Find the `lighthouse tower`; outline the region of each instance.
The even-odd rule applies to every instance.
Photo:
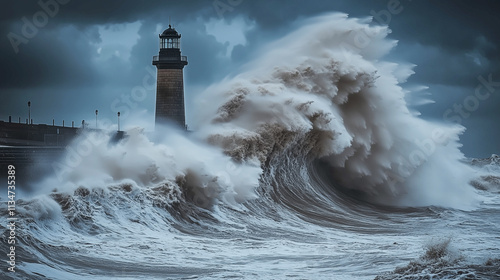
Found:
[[[156,101],[155,124],[173,123],[184,129],[186,128],[185,117],[184,92],[183,81],[183,67],[188,64],[186,56],[181,56],[180,45],[180,41],[181,35],[173,28],[169,24],[169,28],[165,30],[159,35],[160,41],[160,48],[158,56],[154,56],[152,64],[157,67],[157,88]]]

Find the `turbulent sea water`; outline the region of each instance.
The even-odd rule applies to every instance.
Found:
[[[498,155],[485,159],[466,159],[460,151],[459,136],[464,127],[422,120],[406,100],[419,98],[419,88],[404,88],[405,81],[412,73],[412,66],[385,61],[384,57],[396,44],[387,38],[389,29],[340,14],[333,14],[312,19],[291,34],[267,46],[263,56],[244,68],[241,73],[208,88],[199,101],[194,132],[186,133],[166,128],[151,136],[139,128],[128,130],[125,138],[115,142],[111,132],[83,133],[54,166],[55,172],[36,183],[31,192],[25,191],[16,204],[18,215],[16,273],[1,271],[1,279],[376,279],[500,279],[500,165]],[[7,261],[7,203],[2,203],[0,222],[3,230],[0,250]]]

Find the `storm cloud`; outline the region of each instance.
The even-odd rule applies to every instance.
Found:
[[[500,131],[498,127],[500,96],[500,66],[498,26],[500,6],[497,1],[412,1],[408,0],[346,1],[316,0],[306,2],[297,0],[283,1],[216,0],[196,1],[118,1],[39,0],[10,2],[1,9],[0,34],[4,37],[0,42],[2,77],[0,81],[0,119],[5,120],[10,116],[15,120],[27,118],[27,102],[31,100],[34,123],[60,123],[64,120],[80,123],[82,119],[90,121],[95,118],[94,111],[98,108],[100,117],[114,119],[117,104],[129,107],[130,117],[127,121],[133,124],[134,116],[153,122],[155,94],[154,83],[154,68],[151,64],[152,56],[158,53],[158,34],[171,23],[182,35],[182,54],[188,56],[189,64],[185,69],[185,88],[187,103],[187,122],[191,123],[190,112],[193,101],[205,88],[229,75],[236,75],[242,66],[259,56],[266,44],[296,29],[308,18],[332,11],[347,13],[350,17],[372,18],[373,24],[388,25],[392,31],[391,38],[399,41],[398,45],[389,55],[390,60],[415,64],[415,73],[407,82],[408,87],[428,86],[415,97],[430,99],[435,103],[414,107],[424,118],[461,123],[468,129],[462,137],[463,151],[467,156],[483,157],[500,151]],[[126,102],[136,87],[143,87],[147,93],[140,101]],[[488,98],[480,98],[475,94],[479,86],[484,97],[489,93]]]

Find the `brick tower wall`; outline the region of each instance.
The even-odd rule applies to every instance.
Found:
[[[183,86],[183,69],[163,69],[157,68],[157,89],[156,104],[155,123],[160,123],[173,122],[183,128],[185,127],[184,91]]]

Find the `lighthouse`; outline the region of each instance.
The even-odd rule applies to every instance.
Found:
[[[172,123],[178,125],[181,129],[186,129],[185,114],[183,75],[183,68],[188,64],[186,56],[181,56],[180,45],[180,41],[181,35],[173,28],[169,24],[169,28],[165,30],[159,35],[160,41],[160,46],[159,55],[153,57],[152,64],[157,67],[157,85],[156,100],[155,123],[157,127],[159,124]]]

